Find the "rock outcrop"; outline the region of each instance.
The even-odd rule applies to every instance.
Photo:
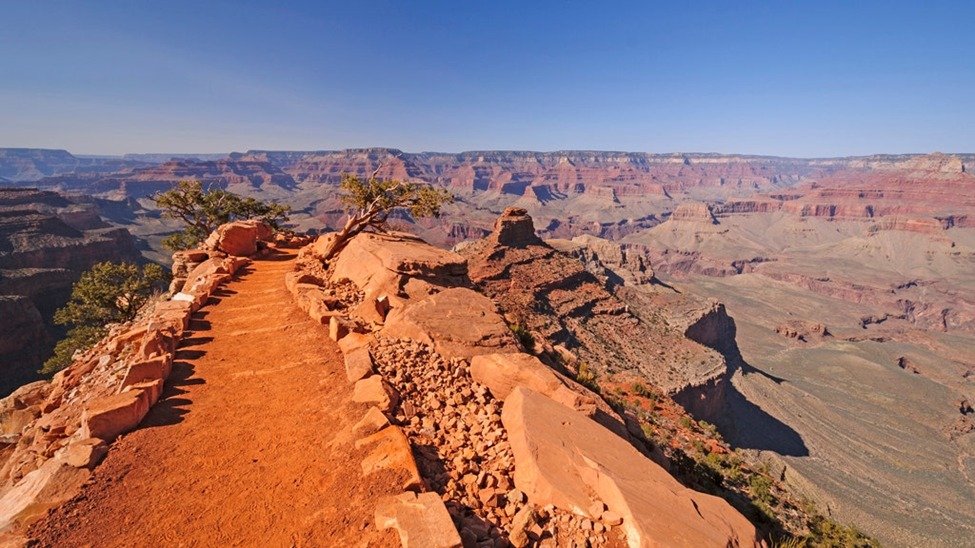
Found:
[[[460,249],[460,253],[468,258],[471,277],[478,288],[497,302],[511,323],[518,325],[539,339],[564,346],[577,356],[576,362],[586,363],[602,375],[627,373],[661,388],[666,392],[675,393],[690,386],[702,385],[724,374],[726,365],[720,356],[671,331],[652,327],[648,320],[639,318],[578,260],[541,241],[515,240],[523,243],[514,247],[500,244],[513,239],[510,234],[532,234],[532,219],[519,210],[507,210],[495,227],[497,233],[481,241],[471,243]],[[687,360],[688,351],[693,357]]]
[[[633,546],[681,543],[701,545],[752,545],[758,542],[754,528],[724,501],[685,489],[631,445],[624,419],[593,392],[523,351],[527,340],[515,338],[494,301],[473,289],[464,257],[436,249],[408,234],[359,234],[326,266],[319,255],[333,236],[326,235],[300,251],[298,270],[287,278],[297,304],[325,325],[343,352],[348,380],[355,384],[355,399],[371,406],[352,430],[363,445],[378,437],[393,440],[405,434],[413,453],[392,442],[363,461],[364,470],[378,468],[417,466],[422,483],[405,485],[406,492],[379,505],[375,525],[396,528],[404,546],[503,543],[525,546],[547,541],[560,545],[583,541],[594,547],[626,542]],[[606,490],[607,505],[596,515],[564,498],[556,500],[534,489],[522,472],[535,466],[514,452],[513,434],[534,442],[567,433],[575,441],[575,427],[562,424],[545,435],[536,430],[534,413],[524,421],[506,410],[527,390],[592,428],[578,436],[596,436],[585,458],[620,466],[641,474],[651,470],[660,484],[644,480],[614,499],[613,488],[595,472],[578,476],[576,487],[586,493]],[[577,259],[559,254],[535,236],[530,217],[522,210],[508,210],[484,244],[495,257],[515,250],[558,260],[594,292],[596,302],[619,305]],[[667,526],[654,523],[656,508],[647,500],[661,500],[672,520]],[[514,289],[516,284],[499,276],[496,281]],[[604,454],[595,447],[604,443],[613,450]],[[637,497],[633,490],[653,488]]]
[[[588,271],[604,282],[608,289],[620,285],[638,286],[653,283],[654,273],[651,262],[651,249],[640,244],[620,243],[590,235],[581,235],[568,240],[551,239],[546,241],[547,244],[562,252],[573,256],[582,261]]]
[[[566,508],[607,525],[622,523],[629,546],[754,546],[759,543],[754,526],[722,499],[688,489],[626,442],[582,415],[526,387],[517,387],[505,401],[502,421],[508,432],[515,459],[515,485],[537,504]]]
[[[710,224],[719,224],[713,213],[711,206],[702,202],[688,202],[681,204],[674,210],[669,218],[670,222],[679,222],[698,223],[707,225]]]

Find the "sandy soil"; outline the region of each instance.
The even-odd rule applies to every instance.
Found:
[[[32,527],[29,535],[43,546],[177,546],[324,546],[399,546],[393,531],[376,532],[372,516],[377,497],[396,493],[397,478],[380,475],[362,476],[359,464],[362,455],[353,448],[349,426],[358,420],[366,408],[350,401],[351,394],[338,349],[323,329],[294,306],[283,282],[283,274],[291,269],[293,256],[257,261],[197,314],[182,345],[164,396],[138,429],[116,442],[80,495]]]

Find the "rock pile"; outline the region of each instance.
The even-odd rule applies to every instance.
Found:
[[[445,359],[428,346],[411,340],[381,338],[370,347],[378,373],[389,380],[399,395],[400,403],[393,412],[395,423],[403,425],[413,445],[420,471],[429,488],[441,496],[466,546],[489,542],[504,547],[507,540],[519,546],[534,544],[563,546],[574,544],[596,546],[605,545],[613,535],[608,524],[593,523],[585,518],[560,509],[536,507],[514,483],[515,460],[501,418],[501,404],[485,386],[472,380],[470,366],[462,358]]]
[[[793,320],[781,324],[775,327],[775,332],[787,338],[800,342],[810,342],[832,336],[825,324],[800,320]]]
[[[91,348],[77,356],[69,367],[55,375],[50,383],[43,382],[25,386],[0,403],[0,429],[4,434],[3,464],[0,468],[0,532],[19,530],[38,518],[49,509],[73,497],[107,450],[107,444],[138,425],[158,399],[171,369],[177,345],[192,316],[223,283],[248,262],[248,258],[214,253],[203,257],[195,252],[185,252],[184,257],[202,259],[188,273],[172,300],[152,302],[133,322],[110,327],[108,335]],[[257,249],[252,241],[248,249]]]

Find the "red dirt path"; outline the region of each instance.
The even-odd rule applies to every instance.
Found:
[[[396,493],[397,478],[380,475],[363,476],[359,465],[362,455],[353,448],[349,426],[359,419],[366,408],[350,401],[351,392],[336,344],[328,339],[324,330],[295,306],[283,283],[284,274],[292,268],[292,255],[278,260],[259,260],[196,315],[182,344],[162,400],[151,411],[139,429],[118,440],[78,497],[33,526],[29,535],[41,545],[71,546],[230,545],[290,546],[399,546],[393,531],[376,532],[372,517],[377,496]]]

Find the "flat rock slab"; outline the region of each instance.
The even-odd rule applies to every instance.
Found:
[[[661,467],[644,456],[624,440],[585,416],[525,387],[516,387],[504,402],[502,421],[508,433],[515,460],[515,483],[535,505],[543,506],[549,504],[586,515],[599,497],[620,518],[630,546],[675,546],[698,547],[755,546],[759,542],[754,526],[724,500],[689,489],[680,484]]]
[[[387,317],[381,334],[393,338],[408,338],[431,345],[444,357],[468,359],[475,355],[508,351],[518,352],[518,345],[492,300],[468,288],[451,288],[429,296],[404,308],[394,308]]]
[[[430,492],[420,494],[405,492],[400,495],[383,499],[377,507],[375,516],[377,529],[395,528],[400,536],[401,545],[405,548],[458,548],[462,545],[460,537],[443,502],[436,493]]]

